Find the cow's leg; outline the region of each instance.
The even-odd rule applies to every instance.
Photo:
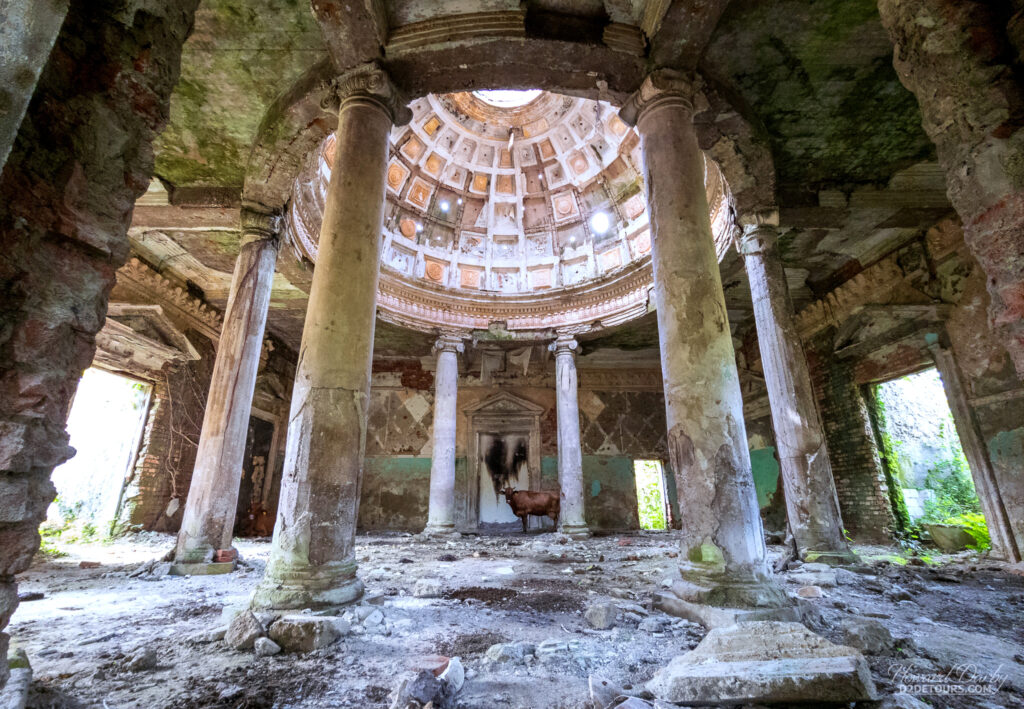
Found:
[[[523,529],[523,533],[526,534],[527,532],[527,520],[528,516],[524,514],[520,517],[522,524]]]

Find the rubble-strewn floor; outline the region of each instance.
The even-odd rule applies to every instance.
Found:
[[[237,542],[247,566],[230,576],[178,578],[127,575],[172,548],[173,537],[147,534],[109,544],[68,546],[69,556],[55,560],[39,559],[20,579],[20,593],[43,592],[43,599],[22,603],[9,626],[15,642],[27,650],[36,675],[31,706],[144,707],[386,707],[398,674],[431,654],[459,655],[469,678],[459,697],[460,707],[588,707],[587,676],[594,673],[623,685],[639,687],[673,656],[693,648],[705,634],[700,627],[649,610],[648,600],[675,571],[677,546],[672,532],[613,536],[562,544],[551,534],[456,538],[452,541],[420,541],[407,535],[360,536],[358,550],[361,574],[376,605],[354,610],[354,629],[334,645],[307,656],[281,655],[266,657],[230,650],[221,642],[199,642],[203,632],[222,626],[222,608],[244,604],[261,574],[270,549],[268,540]],[[1024,706],[1024,577],[970,554],[938,569],[875,562],[853,574],[840,573],[838,586],[824,586],[825,597],[806,601],[820,610],[819,632],[842,643],[841,621],[850,614],[877,617],[900,640],[890,657],[870,656],[875,681],[883,694],[895,691],[894,670],[945,671],[957,661],[975,664],[975,672],[1010,677],[994,696],[929,699],[934,706]],[[489,664],[484,653],[493,643],[527,641],[538,645],[537,658],[499,665]],[[625,609],[619,625],[611,630],[593,630],[582,615],[587,604],[612,599]],[[141,647],[155,648],[159,662],[155,670],[127,671],[125,660]],[[413,587],[423,577],[441,580],[441,598],[414,598]],[[101,562],[99,568],[79,569],[80,561]],[[892,550],[860,549],[865,558]],[[793,593],[808,580],[786,582]]]

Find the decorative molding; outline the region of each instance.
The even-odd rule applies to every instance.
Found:
[[[525,38],[525,12],[521,10],[458,14],[409,24],[392,30],[388,39],[385,53],[388,57],[437,44],[444,44],[503,37]]]
[[[183,288],[175,285],[168,279],[161,275],[137,258],[133,258],[117,272],[117,283],[128,288],[144,298],[162,301],[162,305],[170,308],[193,325],[195,329],[210,338],[214,343],[218,343],[222,324],[222,317],[217,311],[191,295]]]
[[[275,247],[279,244],[279,238],[284,217],[279,213],[263,209],[256,205],[244,204],[240,210],[241,246],[251,242],[260,241],[265,241],[273,243]]]
[[[394,125],[404,125],[412,121],[412,113],[408,106],[408,101],[397,86],[393,83],[387,73],[375,61],[357,67],[341,75],[332,81],[324,106],[340,111],[346,102],[353,100],[369,100],[377,104],[386,111]]]
[[[815,334],[829,327],[839,327],[858,307],[877,302],[881,299],[887,297],[893,287],[904,280],[905,274],[899,263],[899,253],[897,252],[880,261],[844,283],[831,292],[826,297],[807,306],[795,316],[796,325],[802,339],[807,340]]]
[[[671,69],[658,69],[647,76],[638,90],[625,101],[619,113],[620,118],[629,126],[636,126],[644,115],[654,108],[663,106],[672,105],[683,108],[692,116],[694,109],[694,97],[697,92],[697,79],[693,76]]]
[[[775,245],[778,239],[778,230],[776,226],[764,223],[744,224],[742,231],[737,237],[737,249],[740,254],[744,255],[768,252]]]

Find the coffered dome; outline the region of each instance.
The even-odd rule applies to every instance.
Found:
[[[485,330],[497,321],[511,331],[545,330],[568,325],[600,327],[619,323],[648,312],[651,244],[638,135],[617,117],[617,109],[608,103],[543,92],[480,92],[425,96],[412,103],[413,121],[392,131],[388,167],[379,305],[384,316],[421,330],[446,326]],[[289,234],[303,256],[316,261],[317,241],[335,145],[333,134],[324,141],[296,182],[288,219]],[[705,171],[713,225],[721,254],[729,243],[726,190],[718,168],[708,160]]]

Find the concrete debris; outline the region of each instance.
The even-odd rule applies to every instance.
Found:
[[[799,571],[790,572],[786,575],[789,581],[798,583],[804,586],[833,587],[837,585],[837,580],[835,571],[827,568],[823,571],[806,571],[807,567],[813,565],[809,564],[805,564]],[[819,566],[826,566],[822,564]]]
[[[442,585],[440,580],[431,578],[424,578],[418,580],[415,584],[413,590],[413,596],[419,598],[436,598],[441,595]]]
[[[588,679],[591,701],[593,702],[595,709],[609,709],[617,705],[628,696],[624,689],[608,680],[592,675]]]
[[[453,686],[446,681],[434,676],[432,672],[423,670],[402,678],[398,687],[392,694],[392,700],[391,709],[420,709],[429,706],[433,709],[449,709],[454,706],[453,699],[457,691]]]
[[[536,646],[532,643],[522,642],[504,643],[496,644],[489,647],[486,652],[486,657],[492,661],[501,663],[508,662],[524,662],[528,656],[533,656],[536,652]]]
[[[27,703],[29,690],[32,683],[33,673],[26,653],[21,648],[11,648],[7,656],[7,666],[9,670],[9,675],[6,682],[0,689],[0,709],[24,709]]]
[[[905,693],[900,693],[887,697],[878,705],[877,709],[931,709],[929,705],[909,694]]]
[[[752,702],[848,702],[875,699],[875,689],[867,663],[856,649],[832,644],[799,624],[770,621],[741,622],[733,626],[713,629],[695,649],[674,659],[647,683],[647,688],[659,699],[685,705],[733,704]]]
[[[151,648],[141,648],[131,655],[125,663],[125,668],[130,671],[135,672],[140,672],[155,669],[158,661],[156,652]]]
[[[457,693],[464,685],[466,677],[465,669],[459,657],[452,657],[445,668],[437,678],[445,682]]]
[[[873,619],[853,617],[842,621],[843,640],[845,644],[858,649],[868,654],[876,655],[890,652],[895,646],[895,641],[889,630],[881,623]]]
[[[224,638],[226,644],[236,650],[248,650],[252,649],[257,638],[262,637],[266,634],[264,627],[251,611],[247,610],[236,615],[230,624]]]
[[[280,653],[282,650],[281,646],[269,638],[261,637],[254,642],[254,651],[257,656],[272,656]]]
[[[332,617],[296,615],[282,617],[271,625],[269,631],[270,639],[277,643],[286,652],[307,653],[326,647],[338,640],[341,635]]]
[[[615,625],[619,617],[619,609],[614,603],[601,602],[592,604],[587,608],[584,615],[587,621],[592,627],[600,630],[609,629]]]
[[[203,644],[221,641],[225,638],[228,628],[226,625],[221,627],[210,630],[205,630],[195,634],[192,638],[192,642]]]
[[[1003,680],[1002,684],[1010,685],[1020,691],[1024,691],[1024,664],[1017,658],[1024,657],[1019,646],[990,634],[966,631],[937,624],[914,628],[912,639],[919,653],[932,660],[943,670],[968,671],[968,676],[992,674]]]
[[[798,589],[797,595],[802,598],[821,598],[825,595],[820,586],[804,586]]]

